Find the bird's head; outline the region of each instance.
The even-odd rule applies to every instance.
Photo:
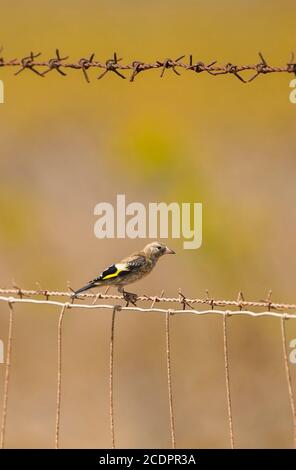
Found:
[[[166,254],[174,254],[176,253],[165,245],[165,244],[155,241],[145,246],[144,250],[143,250],[146,256],[147,256],[151,259],[155,259],[155,260]]]

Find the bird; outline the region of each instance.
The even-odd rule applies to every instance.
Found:
[[[96,287],[107,286],[112,286],[117,287],[119,292],[122,293],[128,305],[130,301],[132,304],[136,305],[137,295],[124,290],[124,286],[138,281],[151,272],[161,257],[166,254],[175,254],[175,252],[164,244],[157,241],[155,241],[146,245],[141,251],[133,253],[119,262],[111,265],[98,276],[89,282],[84,286],[73,292],[72,297],[75,298],[81,293]]]

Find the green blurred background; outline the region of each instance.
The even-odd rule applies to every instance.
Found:
[[[69,70],[64,78],[54,71],[42,79],[27,70],[15,78],[13,69],[0,69],[5,88],[5,104],[0,106],[1,132],[0,185],[0,285],[65,290],[68,281],[77,288],[106,266],[145,244],[146,240],[97,240],[93,234],[95,203],[102,201],[114,202],[118,193],[126,194],[127,201],[203,202],[203,244],[201,250],[183,250],[181,241],[167,240],[178,255],[161,260],[153,275],[134,286],[133,291],[155,295],[164,289],[167,296],[175,296],[179,287],[189,296],[204,297],[206,288],[216,298],[235,298],[242,289],[246,299],[263,300],[271,288],[275,301],[296,302],[294,289],[296,220],[295,203],[295,107],[289,101],[291,75],[279,74],[264,76],[246,86],[232,76],[213,77],[205,74],[183,73],[181,78],[168,71],[161,80],[158,70],[140,74],[132,84],[112,74],[97,82],[98,71],[90,70],[91,84],[86,83],[81,72]],[[284,65],[295,45],[294,27],[296,8],[294,1],[230,1],[84,1],[40,1],[4,2],[1,8],[1,40],[4,57],[22,57],[32,50],[43,53],[44,58],[52,57],[56,48],[73,60],[95,51],[97,60],[110,58],[115,50],[127,60],[151,61],[193,53],[195,60],[240,63],[257,63],[259,49],[273,65]],[[292,424],[283,365],[279,320],[273,319],[231,318],[229,322],[230,373],[236,446],[243,447],[290,447],[292,443]],[[117,316],[115,354],[115,426],[117,447],[168,447],[170,443],[165,354],[164,315],[123,313]],[[229,447],[223,355],[222,318],[172,317],[172,365],[177,447]],[[54,440],[57,354],[56,336],[59,311],[53,307],[17,305],[7,426],[6,447],[52,447]],[[108,363],[111,311],[67,311],[64,326],[61,447],[110,447],[108,404]],[[0,338],[6,339],[8,315],[7,305],[0,304]],[[296,337],[296,325],[292,321],[287,324],[289,340]],[[2,384],[5,370],[1,365],[0,372]]]

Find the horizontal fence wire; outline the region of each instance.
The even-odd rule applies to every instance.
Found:
[[[162,59],[151,62],[146,62],[139,60],[133,60],[124,64],[115,52],[111,58],[104,61],[99,61],[95,60],[95,54],[91,53],[86,57],[81,57],[74,61],[69,61],[69,56],[63,56],[57,48],[54,56],[43,60],[40,58],[41,52],[35,53],[33,52],[20,58],[7,59],[0,56],[0,67],[10,67],[17,68],[15,75],[18,75],[25,70],[29,70],[40,77],[45,77],[49,72],[54,71],[58,72],[61,76],[66,76],[66,70],[70,69],[82,72],[86,81],[90,82],[88,73],[89,69],[100,69],[100,74],[95,78],[100,79],[111,73],[122,79],[128,78],[132,83],[138,74],[152,70],[160,70],[160,77],[163,77],[167,70],[171,70],[175,75],[180,75],[180,71],[188,71],[198,74],[204,72],[212,76],[225,75],[233,75],[243,83],[250,83],[260,75],[264,75],[272,73],[289,73],[296,74],[296,63],[294,59],[294,53],[292,53],[289,60],[282,66],[276,66],[270,65],[260,52],[259,55],[259,62],[252,64],[238,65],[229,62],[220,66],[215,59],[207,63],[199,60],[195,60],[192,54],[186,56],[183,55],[175,59],[169,58]],[[246,72],[251,72],[251,76],[246,77]],[[128,76],[124,74],[128,72]]]
[[[139,296],[135,301],[149,303],[148,307],[141,307],[137,305],[118,305],[118,301],[127,301],[120,295],[81,293],[77,298],[73,298],[73,290],[69,287],[70,292],[43,290],[27,290],[14,287],[12,288],[0,288],[0,302],[8,303],[9,311],[9,323],[7,337],[7,351],[5,369],[1,431],[0,440],[1,448],[5,448],[5,440],[7,419],[9,382],[11,370],[11,354],[13,338],[13,332],[14,304],[47,305],[58,307],[60,312],[59,316],[57,334],[57,383],[56,420],[54,438],[54,445],[56,449],[60,448],[60,433],[62,390],[62,362],[63,322],[66,310],[74,308],[95,309],[107,309],[112,310],[109,359],[109,406],[111,447],[115,448],[114,386],[114,338],[116,318],[116,312],[122,310],[133,312],[152,312],[165,314],[165,342],[168,396],[169,423],[171,436],[171,448],[177,448],[176,440],[173,386],[172,380],[171,337],[170,333],[171,327],[170,319],[172,315],[221,315],[223,320],[223,337],[224,367],[226,390],[226,405],[228,414],[230,447],[234,449],[236,440],[234,430],[232,407],[228,337],[229,316],[274,317],[281,320],[281,336],[283,355],[283,362],[287,384],[293,429],[293,444],[296,449],[296,424],[295,401],[292,383],[292,376],[288,356],[285,324],[287,319],[296,319],[296,304],[278,303],[271,301],[271,290],[265,300],[255,301],[246,301],[241,291],[236,300],[224,300],[210,298],[208,292],[206,298],[188,298],[179,290],[177,297],[164,297],[164,291],[158,296]],[[178,304],[178,308],[163,308],[167,303]],[[100,300],[106,301],[103,303],[96,303]],[[164,304],[159,308],[158,303]]]
[[[225,310],[219,311],[214,307],[223,307],[238,308],[238,312],[229,310],[229,315],[239,313],[254,316],[260,316],[265,315],[289,318],[296,318],[296,304],[273,302],[268,294],[265,300],[258,300],[250,301],[246,300],[241,292],[238,293],[237,299],[229,300],[211,298],[208,294],[205,298],[194,298],[186,297],[179,288],[178,296],[174,297],[164,297],[163,293],[159,296],[151,296],[143,295],[137,296],[137,302],[151,302],[150,308],[130,307],[121,307],[124,309],[137,311],[137,310],[166,312],[168,310],[155,307],[158,303],[177,303],[182,307],[181,310],[176,309],[170,310],[174,313],[187,312],[201,314],[205,312],[196,310],[192,308],[192,304],[209,306],[212,313],[225,313]],[[15,302],[20,300],[30,302],[45,303],[61,306],[65,303],[57,300],[50,300],[53,298],[65,298],[71,301],[69,308],[103,308],[113,308],[113,305],[107,305],[95,304],[99,300],[124,300],[123,295],[104,294],[100,292],[98,294],[90,293],[80,293],[75,300],[93,300],[92,304],[77,304],[73,303],[73,292],[70,287],[68,291],[42,290],[34,290],[16,288],[0,288],[0,300],[7,301],[11,300]],[[268,311],[262,312],[250,311],[254,309],[265,309]],[[287,313],[291,310],[295,310],[295,313]],[[41,297],[38,300],[30,297]],[[209,312],[206,309],[205,313]]]

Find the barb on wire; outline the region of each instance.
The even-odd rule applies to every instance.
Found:
[[[61,63],[64,61],[68,59],[69,57],[70,56],[61,57],[60,54],[59,49],[56,49],[56,57],[49,59],[48,64],[48,69],[43,72],[42,75],[43,76],[44,76],[49,72],[53,70],[56,70],[60,75],[65,76],[67,75],[61,68],[63,64]]]
[[[36,74],[41,77],[43,77],[43,74],[38,71],[35,67],[37,65],[35,59],[41,55],[41,53],[34,54],[32,51],[29,56],[26,56],[22,58],[18,64],[16,64],[16,63],[15,59],[12,63],[10,60],[9,65],[20,65],[21,65],[21,67],[16,73],[15,71],[15,75],[18,75],[26,69],[30,70]],[[2,66],[5,66],[5,63],[3,61]]]
[[[105,66],[105,71],[96,78],[101,79],[109,72],[114,72],[115,74],[123,79],[127,78],[117,70],[119,69],[117,68],[122,68],[119,63],[122,59],[123,58],[118,59],[117,56],[116,52],[115,51],[113,58],[106,61]]]
[[[153,297],[152,299],[151,308],[153,308],[156,302],[160,302],[160,300],[164,295],[164,288],[161,292],[159,297],[157,296]],[[148,296],[146,296],[147,300],[150,300],[150,297]]]
[[[92,65],[95,54],[93,53],[92,52],[89,59],[83,58],[79,59],[78,63],[81,67],[85,78],[88,83],[90,83],[89,77],[88,76],[87,71]]]
[[[179,299],[180,303],[183,307],[183,310],[185,310],[187,306],[188,307],[192,309],[193,309],[192,305],[189,302],[186,298],[186,297],[182,292],[180,288],[179,287],[179,292],[178,290],[179,295]]]
[[[194,55],[190,54],[189,59],[189,63],[186,69],[188,70],[192,70],[197,73],[200,73],[208,69],[212,66],[218,62],[216,60],[212,62],[207,66],[201,61],[196,62],[198,63],[193,63],[193,56]]]
[[[207,288],[206,293],[206,302],[211,306],[212,310],[214,309],[215,305],[215,301],[212,297],[211,299],[209,295],[209,291]]]
[[[6,424],[7,416],[8,396],[10,373],[12,346],[13,331],[14,313],[12,303],[8,302],[9,310],[9,318],[8,337],[6,359],[5,366],[4,389],[3,396],[2,417],[0,439],[0,448],[3,449],[5,444]]]
[[[162,70],[160,75],[161,79],[164,75],[166,69],[172,69],[172,70],[176,75],[180,76],[180,72],[176,68],[180,65],[180,61],[186,56],[184,55],[183,55],[174,60],[168,58],[163,61],[158,61],[156,62],[158,66],[162,68]]]
[[[238,294],[237,300],[239,309],[242,310],[243,307],[242,302],[244,302],[244,296],[242,291],[239,291]]]
[[[0,56],[0,68],[3,64],[4,60],[2,56]],[[1,55],[3,51],[3,47],[1,45],[0,49],[0,53]]]
[[[287,66],[290,72],[290,73],[294,73],[296,77],[296,65],[294,57],[294,52],[292,52],[290,58],[289,62],[288,62]]]
[[[261,52],[259,52],[258,55],[261,60],[257,65],[256,69],[256,73],[248,80],[250,82],[257,78],[259,75],[260,74],[264,74],[269,73],[269,70],[270,68],[266,61]],[[288,63],[287,66],[288,68]]]
[[[56,70],[61,76],[66,76],[65,69],[82,70],[85,80],[89,83],[90,81],[87,72],[88,69],[93,68],[102,69],[101,74],[96,78],[101,79],[109,72],[112,72],[122,79],[128,78],[121,72],[126,71],[130,72],[129,81],[133,82],[139,73],[153,69],[157,69],[161,70],[160,77],[163,77],[166,71],[170,69],[179,77],[181,71],[191,71],[199,74],[203,72],[213,76],[224,75],[233,75],[244,84],[249,83],[256,79],[260,75],[274,73],[291,73],[296,75],[296,64],[293,51],[285,66],[273,66],[268,63],[261,52],[259,52],[259,63],[240,65],[230,62],[219,65],[216,60],[211,61],[207,64],[200,60],[194,61],[192,53],[188,56],[183,55],[174,60],[170,58],[160,59],[153,62],[146,62],[139,60],[123,63],[122,58],[118,58],[116,51],[113,55],[113,58],[103,61],[94,61],[95,52],[91,53],[88,59],[84,57],[79,58],[74,62],[68,62],[69,56],[61,57],[59,49],[56,49],[54,58],[39,60],[40,53],[36,54],[32,52],[30,54],[18,59],[5,59],[0,48],[0,67],[20,67],[14,75],[18,75],[26,69],[30,70],[42,78],[51,71]],[[248,72],[254,72],[250,78],[243,77],[243,73]]]
[[[133,61],[132,64],[133,69],[130,78],[130,82],[133,82],[137,74],[138,75],[141,71],[145,70],[145,66],[144,62],[138,61]]]

